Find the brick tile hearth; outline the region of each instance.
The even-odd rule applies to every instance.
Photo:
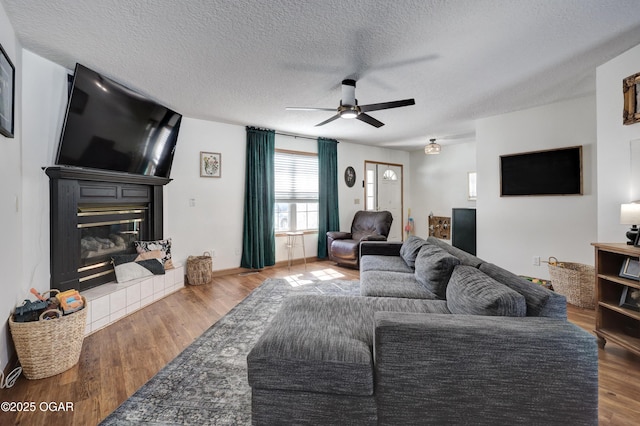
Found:
[[[156,275],[152,277],[134,280],[123,283],[112,282],[80,292],[87,300],[88,309],[87,322],[85,330],[85,336],[90,334],[115,322],[127,315],[132,313],[184,287],[184,267],[179,264],[173,269],[167,270],[164,275]]]

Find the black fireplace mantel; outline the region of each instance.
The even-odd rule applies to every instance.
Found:
[[[78,207],[84,205],[102,206],[115,205],[144,205],[148,210],[148,217],[146,222],[144,236],[151,240],[162,239],[163,229],[163,186],[169,183],[172,179],[72,167],[58,166],[43,168],[50,179],[50,250],[51,288],[62,291],[70,289],[84,290],[116,279],[111,265],[99,278],[88,280],[83,277],[80,270],[80,232],[78,228]]]
[[[137,175],[94,169],[87,169],[75,167],[54,166],[56,167],[43,167],[43,169],[50,179],[65,179],[91,181],[119,183],[141,184],[143,185],[162,186],[167,184],[172,180],[167,178],[152,176]]]

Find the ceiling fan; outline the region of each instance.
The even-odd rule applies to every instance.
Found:
[[[369,112],[413,105],[415,105],[415,99],[409,99],[365,105],[358,105],[355,96],[356,81],[351,79],[346,79],[342,81],[342,97],[336,114],[328,119],[315,126],[321,126],[340,118],[351,119],[355,118],[366,123],[378,128],[385,124],[365,113]],[[287,107],[286,110],[319,111],[336,111],[335,108],[292,107]]]

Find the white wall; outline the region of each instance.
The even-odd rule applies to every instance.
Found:
[[[22,144],[21,121],[21,106],[22,68],[21,47],[16,37],[12,26],[1,3],[0,6],[0,42],[15,67],[15,81],[14,133],[15,137],[11,139],[0,135],[0,221],[2,225],[2,244],[0,244],[0,268],[2,275],[0,282],[0,316],[3,320],[0,330],[0,368],[4,368],[8,361],[10,355],[9,350],[11,339],[9,335],[7,318],[17,302],[24,298],[22,282],[22,204],[23,200],[22,193],[21,150]]]
[[[589,243],[596,241],[596,110],[595,97],[590,96],[479,120],[476,127],[477,145],[478,198],[477,202],[478,246],[478,257],[497,264],[517,274],[548,278],[547,264],[532,266],[533,256],[540,256],[543,260],[553,255],[561,260],[593,265],[593,249]],[[583,196],[554,196],[500,197],[499,155],[564,147],[583,145]]]
[[[48,290],[50,285],[49,230],[49,180],[42,167],[53,165],[63,122],[67,100],[67,78],[68,70],[29,51],[23,49],[23,146],[22,150],[23,234],[23,282],[27,289],[33,287],[42,292]]]
[[[630,141],[640,139],[640,124],[622,125],[623,98],[622,89],[623,79],[640,71],[640,44],[597,68],[596,80],[597,110],[597,125],[598,211],[597,240],[601,242],[626,242],[625,233],[629,227],[620,223],[620,204],[640,199],[640,194],[631,192],[631,180]],[[634,164],[635,173],[640,169],[640,164]]]
[[[476,141],[452,144],[443,146],[440,155],[425,155],[423,150],[412,152],[410,157],[411,175],[412,203],[411,214],[414,219],[415,234],[423,238],[428,238],[428,217],[431,212],[436,216],[451,216],[453,208],[475,208],[477,202],[468,200],[467,180],[469,172],[476,171]]]
[[[215,251],[213,262],[214,270],[237,268],[240,263],[242,243],[243,199],[244,195],[246,136],[245,127],[183,117],[171,173],[172,182],[165,186],[164,217],[164,236],[172,238],[172,255],[176,261],[185,264],[188,255],[200,255],[205,251]],[[221,178],[200,178],[199,156],[201,151],[221,153]],[[190,207],[190,200],[195,200],[195,205]]]
[[[59,66],[28,51],[19,49],[21,64],[16,66],[16,77],[21,83],[22,90],[16,93],[16,115],[22,119],[16,122],[16,138],[1,144],[0,150],[6,147],[14,148],[20,152],[0,154],[3,162],[0,173],[8,172],[7,176],[0,177],[3,183],[1,191],[9,190],[10,194],[2,194],[2,198],[11,202],[2,203],[2,208],[12,209],[11,216],[15,215],[16,222],[0,213],[3,223],[7,222],[2,235],[17,240],[2,247],[10,250],[0,255],[0,267],[4,275],[0,285],[2,292],[0,315],[7,318],[15,305],[30,296],[29,289],[33,287],[42,292],[49,289],[49,195],[48,179],[42,168],[53,164],[66,104],[66,70]],[[1,366],[7,363],[8,350],[5,344],[0,355]],[[2,335],[2,343],[9,342],[9,338]],[[18,196],[18,213],[14,200]]]

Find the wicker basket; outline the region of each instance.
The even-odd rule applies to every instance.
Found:
[[[212,257],[208,252],[204,252],[202,256],[189,256],[187,259],[187,273],[188,283],[191,285],[201,285],[209,283],[212,278]]]
[[[556,292],[565,296],[568,303],[583,308],[594,309],[595,305],[594,291],[595,283],[595,268],[592,266],[578,263],[566,262],[558,262],[556,258],[550,257],[548,266],[553,288]]]
[[[11,314],[9,324],[12,337],[26,379],[39,379],[49,377],[64,372],[78,363],[83,343],[87,313],[87,300],[82,296],[85,308],[73,313],[54,319],[26,322],[14,322]]]

